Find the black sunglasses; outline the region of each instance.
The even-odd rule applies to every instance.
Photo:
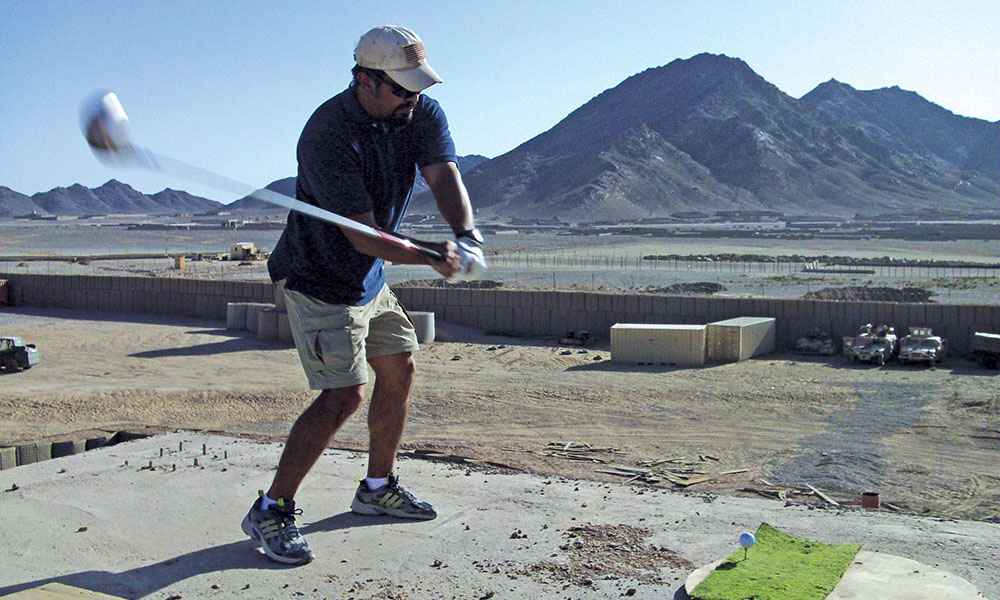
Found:
[[[381,72],[372,70],[366,71],[381,82],[389,86],[393,95],[399,98],[404,99],[420,93],[420,92],[411,91],[393,81]]]

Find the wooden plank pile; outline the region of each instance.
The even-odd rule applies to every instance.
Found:
[[[563,458],[563,459],[606,464],[611,456],[624,454],[621,450],[611,447],[596,447],[587,443],[575,442],[558,442],[554,441],[548,443],[544,450],[535,454],[541,456]]]
[[[696,461],[679,456],[649,461],[639,461],[635,467],[612,463],[616,458],[625,455],[621,450],[611,447],[596,447],[588,443],[552,441],[548,443],[544,450],[535,454],[542,456],[597,463],[605,467],[596,472],[624,477],[626,483],[662,484],[666,482],[675,486],[684,488],[725,476],[746,472],[747,468],[723,471],[705,471],[705,465],[721,460],[713,456],[700,454]]]

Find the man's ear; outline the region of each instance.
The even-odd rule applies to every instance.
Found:
[[[361,70],[356,76],[356,83],[358,87],[364,89],[367,93],[375,94],[376,88],[378,83],[374,77],[371,74]]]

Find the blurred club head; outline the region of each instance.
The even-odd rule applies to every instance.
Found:
[[[118,164],[144,166],[149,167],[156,163],[149,153],[132,145],[128,131],[128,119],[122,106],[115,93],[107,91],[103,91],[94,94],[85,101],[81,108],[81,126],[85,138],[95,155],[104,162]]]
[[[112,92],[99,92],[84,102],[81,108],[81,126],[88,144],[94,149],[106,152],[114,152],[125,149],[131,146],[128,137],[128,119],[116,95]]]

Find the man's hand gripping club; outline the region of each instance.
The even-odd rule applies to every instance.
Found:
[[[460,259],[460,269],[446,280],[450,283],[480,279],[488,268],[483,254],[484,239],[478,229],[471,229],[457,234],[455,243],[457,253]]]

